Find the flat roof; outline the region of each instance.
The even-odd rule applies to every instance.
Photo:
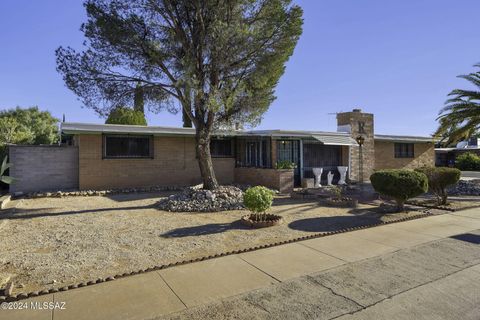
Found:
[[[435,148],[435,151],[438,152],[443,153],[441,152],[459,151],[466,151],[464,152],[480,150],[480,147],[469,147],[461,148],[451,147],[447,147],[445,148]]]
[[[195,136],[195,128],[168,127],[162,126],[149,126],[127,125],[105,124],[77,123],[62,122],[61,125],[61,131],[65,134],[103,134],[107,133],[116,134],[138,134],[179,136]],[[318,140],[328,144],[335,144],[356,145],[356,142],[351,138],[349,133],[343,132],[310,131],[294,130],[286,130],[276,129],[274,130],[216,130],[213,135],[220,136],[257,136],[280,137],[290,137],[309,138]],[[377,135],[373,136],[375,140],[386,141],[409,142],[432,142],[435,140],[431,137],[406,136],[392,135]]]
[[[391,135],[375,134],[374,137],[375,140],[383,141],[402,142],[423,142],[428,143],[428,142],[432,143],[436,140],[432,137],[412,136],[395,135]]]
[[[133,134],[146,135],[187,136],[195,136],[195,129],[193,128],[172,127],[156,126],[124,125],[112,124],[101,124],[79,123],[61,123],[61,132],[65,134]],[[219,135],[232,136],[237,135],[237,131],[231,130],[216,130],[214,135]]]

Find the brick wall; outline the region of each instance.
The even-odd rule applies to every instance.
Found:
[[[235,182],[239,184],[243,184],[255,186],[260,185],[278,190],[282,193],[287,194],[293,192],[294,182],[294,175],[293,170],[281,170],[261,168],[235,168]]]
[[[435,158],[434,143],[414,143],[414,158],[394,158],[394,142],[380,141],[375,141],[375,170],[384,169],[399,169],[403,168],[408,169],[413,169],[422,166],[435,166]]]
[[[120,188],[160,185],[171,186],[183,186],[201,183],[201,178],[197,160],[195,156],[194,138],[188,137],[164,137],[158,136],[154,137],[154,159],[102,159],[102,135],[78,135],[76,141],[79,148],[79,189],[97,189]],[[233,183],[235,162],[234,158],[212,158],[217,178],[221,184],[228,184]]]
[[[9,146],[9,162],[13,164],[10,170],[10,176],[15,177],[15,181],[10,187],[10,192],[52,191],[74,189],[78,189],[78,149],[74,147],[44,146]]]
[[[355,111],[341,113],[337,114],[337,126],[349,126],[351,136],[354,140],[359,136],[363,137],[365,141],[362,147],[362,155],[360,155],[360,149],[357,145],[350,148],[350,153],[351,161],[349,170],[350,172],[350,180],[359,181],[360,179],[359,175],[360,173],[359,169],[361,160],[363,163],[363,181],[369,181],[369,177],[373,173],[374,167],[375,150],[374,139],[374,115],[369,113],[364,113],[359,110],[353,110]]]

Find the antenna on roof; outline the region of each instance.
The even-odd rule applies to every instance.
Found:
[[[65,114],[63,114],[63,118],[62,122],[65,123]]]

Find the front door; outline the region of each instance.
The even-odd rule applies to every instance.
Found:
[[[300,177],[300,147],[299,149],[300,141],[298,140],[277,140],[277,161],[287,161],[292,162],[296,164],[296,168],[294,170],[294,182],[295,186],[299,186],[301,184]]]

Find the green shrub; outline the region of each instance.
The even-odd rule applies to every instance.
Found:
[[[426,175],[422,173],[409,170],[404,170],[400,169],[398,170],[381,170],[374,173],[370,176],[370,180],[374,189],[381,194],[391,197],[395,200],[399,211],[403,211],[404,202],[410,199],[428,191],[428,180]]]
[[[283,161],[278,161],[275,166],[276,169],[294,169],[296,168],[296,164],[287,160],[281,160]]]
[[[455,166],[459,169],[465,171],[480,171],[480,156],[474,153],[470,152],[466,152],[456,157]]]
[[[260,217],[261,215],[265,216],[267,211],[271,206],[273,201],[274,193],[273,191],[265,187],[261,186],[257,186],[246,189],[243,196],[244,200],[244,204],[246,208],[256,214],[258,219],[256,220],[261,220]]]
[[[144,114],[142,112],[134,110],[130,108],[124,107],[117,107],[110,113],[106,121],[106,124],[112,124],[135,125],[139,125],[146,126],[147,124]]]
[[[8,157],[6,156],[3,161],[0,167],[0,182],[2,182],[6,184],[11,184],[14,180],[13,178],[8,176],[4,175],[7,169],[11,167],[11,164],[7,163],[7,159]]]
[[[331,186],[330,189],[330,191],[335,198],[339,199],[339,200],[343,198],[343,189],[338,186]]]
[[[422,173],[426,175],[428,179],[428,186],[430,191],[436,195],[438,204],[443,205],[447,204],[447,194],[446,189],[448,186],[456,184],[460,180],[461,171],[455,168],[439,167],[422,167],[414,170]]]

